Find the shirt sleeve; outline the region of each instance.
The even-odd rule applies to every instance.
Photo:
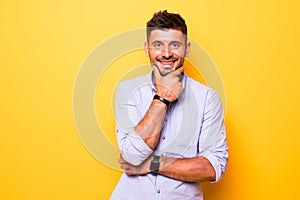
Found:
[[[128,162],[135,166],[139,165],[150,156],[153,151],[135,131],[134,128],[139,123],[142,118],[140,109],[139,111],[137,105],[134,95],[134,90],[129,86],[131,85],[126,85],[121,83],[118,87],[116,93],[116,105],[115,109],[116,117],[116,133],[117,137],[118,145],[121,151],[123,158]]]
[[[202,156],[209,160],[215,170],[216,174],[216,178],[215,182],[219,181],[225,172],[226,170],[228,159],[228,146],[226,140],[226,132],[224,122],[224,111],[220,101],[219,97],[215,91],[209,88],[204,111],[203,121],[202,125],[200,138],[199,143],[199,156]]]

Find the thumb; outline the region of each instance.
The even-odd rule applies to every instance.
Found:
[[[182,66],[178,68],[175,70],[175,71],[180,74],[184,71],[184,67]]]

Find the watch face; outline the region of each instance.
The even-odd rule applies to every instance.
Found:
[[[154,156],[154,158],[151,162],[150,167],[150,171],[153,172],[158,172],[160,164],[159,161],[159,156]]]
[[[151,172],[157,172],[159,168],[159,163],[151,162],[150,169]]]

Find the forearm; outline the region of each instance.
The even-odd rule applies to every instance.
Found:
[[[158,173],[167,177],[187,182],[196,182],[209,181],[213,181],[217,178],[216,177],[215,171],[213,167],[207,159],[203,157],[185,158],[180,159],[176,158],[161,157],[160,160],[160,167]]]
[[[135,132],[141,136],[141,137],[149,147],[153,150],[155,149],[160,137],[160,135],[163,125],[165,119],[166,113],[167,108],[165,104],[157,100],[153,100],[148,111],[144,117],[138,124],[135,128]]]

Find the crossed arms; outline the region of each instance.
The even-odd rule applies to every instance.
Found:
[[[122,153],[119,160],[122,169],[124,169],[127,175],[131,176],[136,175],[142,175],[150,173],[150,165],[152,158],[152,153],[155,149],[158,143],[166,114],[168,108],[164,103],[158,100],[153,100],[142,120],[135,119],[133,114],[131,119],[125,119],[121,120],[121,126],[125,127],[126,130],[130,130],[128,134],[121,134],[118,138],[119,145]],[[216,143],[215,151],[218,152],[223,151],[220,156],[212,153],[206,156],[199,156],[191,158],[182,158],[160,157],[160,167],[158,173],[167,177],[187,182],[215,181],[219,180],[221,176],[225,171],[227,159],[227,150],[222,143],[227,141],[223,139]],[[153,80],[158,95],[172,102],[180,96],[183,90],[181,82],[181,77],[182,67],[164,77],[160,76],[157,70],[154,67],[153,71],[155,80]],[[208,127],[218,119],[220,130],[223,130],[223,113],[221,113],[215,109],[209,109],[209,105],[208,108],[209,112],[207,113],[203,123],[204,128],[202,128],[205,132],[205,126]],[[131,114],[135,112],[135,108],[133,104],[127,103],[124,106],[121,102],[119,106],[131,111]],[[117,98],[124,98],[117,94]],[[129,121],[135,121],[136,125],[135,124]],[[126,98],[122,100],[126,103]],[[218,162],[221,158],[223,162]],[[216,98],[212,95],[212,99]],[[226,160],[224,166],[224,159]],[[117,115],[123,112],[117,113]]]

